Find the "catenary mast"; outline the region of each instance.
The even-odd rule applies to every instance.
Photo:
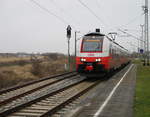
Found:
[[[147,65],[149,65],[149,29],[148,16],[148,10],[149,12],[148,7],[148,0],[145,0],[144,12],[145,16],[145,32],[144,30],[145,34],[145,46],[146,50],[145,51],[147,56],[146,57],[147,61],[146,62]]]

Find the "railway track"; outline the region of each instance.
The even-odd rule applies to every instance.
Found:
[[[31,92],[26,95],[23,95],[17,98],[12,100],[7,103],[0,106],[0,117],[60,117],[61,114],[59,114],[60,110],[62,110],[66,108],[66,106],[68,106],[73,103],[85,94],[91,89],[98,84],[102,82],[102,80],[94,80],[92,81],[88,79],[73,72],[71,73],[69,73],[62,76],[61,77],[56,79],[60,81],[51,81],[55,83],[50,83],[50,84],[38,89]]]
[[[4,116],[13,117],[40,117],[49,116],[56,112],[58,109],[64,106],[76,98],[81,95],[88,90],[97,84],[96,82],[86,82],[85,79],[87,78],[77,75],[67,79],[66,79],[45,88],[37,91],[24,97],[22,97],[12,102],[7,104],[4,106],[0,108],[0,113],[1,117],[6,117]]]
[[[24,96],[32,93],[46,87],[54,84],[66,79],[77,75],[77,73],[73,72],[68,72],[70,73],[65,73],[63,74],[50,77],[45,78],[38,80],[28,83],[24,84],[20,86],[18,86],[11,88],[1,91],[0,92],[0,108],[5,105],[15,100]]]
[[[6,89],[0,90],[0,95],[4,94],[5,93],[19,89],[24,87],[32,85],[38,83],[42,83],[40,82],[46,81],[53,78],[62,77],[66,75],[69,75],[76,72],[68,72],[66,73],[65,73],[57,75],[52,76],[39,79],[29,82],[25,83],[21,85],[14,86]]]

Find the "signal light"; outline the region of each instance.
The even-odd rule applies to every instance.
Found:
[[[71,38],[71,30],[72,30],[70,25],[68,25],[67,30],[67,38]]]

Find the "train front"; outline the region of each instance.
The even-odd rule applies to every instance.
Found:
[[[77,72],[83,73],[87,73],[100,72],[104,71],[104,64],[103,66],[102,61],[104,54],[102,48],[103,50],[104,35],[99,33],[90,33],[86,35],[85,35],[82,40],[80,48],[80,52],[77,53],[76,62],[76,68]]]

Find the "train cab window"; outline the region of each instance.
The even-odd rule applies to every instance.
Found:
[[[102,51],[102,49],[103,39],[96,38],[94,39],[84,39],[82,45],[83,43],[82,48],[82,52],[98,52]]]

